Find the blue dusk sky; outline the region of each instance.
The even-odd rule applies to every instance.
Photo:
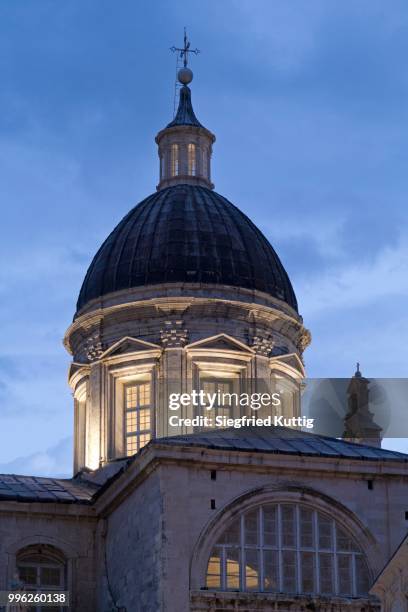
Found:
[[[61,340],[72,319],[80,286],[93,255],[106,236],[131,207],[156,189],[158,162],[154,135],[172,119],[176,59],[168,48],[181,42],[185,24],[193,45],[203,52],[191,60],[195,76],[192,86],[194,108],[200,121],[216,134],[212,168],[216,189],[248,214],[274,245],[292,280],[306,326],[312,331],[313,343],[304,356],[309,377],[349,377],[358,359],[368,377],[406,377],[408,322],[407,313],[408,239],[407,235],[408,151],[408,5],[406,1],[258,0],[189,1],[35,0],[0,0],[0,193],[1,215],[0,320],[0,471],[39,474],[70,474],[72,459],[73,401],[66,381],[69,359]],[[397,447],[408,451],[408,441],[399,439]]]

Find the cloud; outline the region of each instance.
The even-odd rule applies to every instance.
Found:
[[[334,268],[322,274],[316,275],[309,280],[303,280],[298,287],[298,293],[302,295],[303,310],[313,316],[320,311],[335,310],[346,310],[364,305],[368,306],[377,300],[387,297],[390,299],[408,296],[408,286],[406,282],[408,275],[408,245],[402,242],[394,247],[387,247],[380,252],[373,263],[369,263],[356,261],[341,268]]]
[[[45,450],[36,452],[26,456],[19,457],[7,463],[0,464],[0,473],[7,474],[27,475],[49,477],[64,478],[68,478],[72,477],[72,458],[73,454],[72,445],[72,437],[68,437],[61,440],[54,446]]]
[[[60,341],[72,317],[82,279],[97,247],[131,206],[155,189],[158,168],[154,134],[170,120],[173,104],[175,58],[167,50],[181,39],[184,16],[189,13],[191,44],[202,49],[202,55],[191,60],[194,71],[193,100],[199,119],[216,133],[213,173],[217,189],[245,211],[271,240],[293,280],[302,313],[315,338],[305,357],[317,375],[348,374],[358,356],[373,369],[403,369],[405,360],[401,329],[405,330],[403,303],[407,252],[400,229],[406,225],[406,157],[407,79],[400,60],[407,55],[407,3],[396,0],[390,12],[377,0],[357,0],[351,3],[298,0],[226,0],[220,3],[181,0],[152,6],[124,0],[119,12],[103,0],[104,11],[97,11],[93,2],[74,1],[51,11],[49,1],[22,9],[11,3],[0,8],[0,61],[2,72],[0,99],[0,201],[5,203],[2,212],[0,324],[2,337],[0,356],[0,461],[5,462],[23,447],[28,456],[43,456],[36,449],[64,436],[72,427],[72,401],[65,381],[68,359]],[[149,61],[143,60],[148,45]]]

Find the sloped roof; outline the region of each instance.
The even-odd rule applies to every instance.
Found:
[[[76,478],[70,479],[57,479],[31,476],[11,475],[0,475],[0,501],[5,500],[9,500],[25,502],[55,502],[89,504],[99,487],[93,484]]]
[[[169,437],[158,439],[157,443],[169,445],[195,446],[226,450],[262,452],[311,456],[334,457],[361,460],[388,460],[408,462],[408,455],[403,453],[354,443],[284,427],[243,427],[241,428],[221,429],[194,434]]]
[[[238,429],[221,429],[193,434],[160,438],[152,441],[139,452],[144,453],[148,447],[156,445],[166,445],[170,447],[197,447],[230,451],[256,452],[306,456],[341,458],[350,460],[393,461],[408,463],[408,454],[353,443],[283,427],[245,427]],[[131,457],[115,460],[92,472],[83,472],[71,479],[59,479],[30,476],[0,475],[0,501],[41,502],[91,504],[96,496],[106,490],[110,485],[141,453]]]
[[[195,114],[192,106],[191,97],[191,89],[187,86],[183,86],[180,90],[179,99],[179,103],[177,112],[175,118],[165,127],[169,128],[182,125],[185,126],[189,126],[204,127],[198,120]]]

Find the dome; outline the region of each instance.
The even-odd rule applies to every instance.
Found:
[[[161,190],[149,196],[130,211],[106,239],[95,256],[88,270],[79,295],[77,306],[77,313],[91,300],[123,289],[166,283],[191,283],[227,285],[264,292],[285,302],[297,311],[297,301],[288,276],[272,246],[256,226],[235,206],[224,197],[203,186],[178,184]]]

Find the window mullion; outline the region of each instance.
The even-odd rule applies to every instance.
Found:
[[[226,551],[225,546],[222,546],[221,551],[221,560],[220,558],[221,564],[221,586],[222,590],[226,591],[227,589],[226,567]]]
[[[332,532],[333,544],[332,548],[333,558],[334,583],[334,588],[335,594],[338,594],[340,585],[339,584],[338,563],[337,552],[337,537],[336,524],[334,520],[332,522]]]
[[[353,597],[358,595],[357,590],[357,581],[356,560],[356,556],[355,552],[351,552],[351,581],[352,593]]]
[[[241,541],[239,561],[240,588],[240,590],[246,590],[245,569],[245,540],[244,519],[245,515],[243,513],[240,518],[240,537]]]
[[[298,505],[296,505],[295,512],[296,543],[296,568],[297,572],[296,581],[297,591],[298,593],[302,592],[301,577],[301,554],[300,549],[301,551],[300,532],[300,509]]]
[[[264,590],[264,516],[263,509],[262,505],[259,509],[259,543],[258,552],[259,558],[258,556],[259,570],[259,589],[262,593]]]
[[[281,506],[279,503],[277,507],[278,513],[278,563],[279,577],[278,575],[279,581],[279,591],[283,593],[283,569],[282,546],[282,527]]]
[[[313,514],[313,521],[314,535],[315,557],[315,584],[316,592],[320,594],[320,574],[319,551],[319,533],[318,516],[316,511],[314,509]]]
[[[136,430],[135,434],[136,438],[137,451],[141,450],[140,449],[140,406],[137,405],[136,408],[135,412],[136,418]]]

